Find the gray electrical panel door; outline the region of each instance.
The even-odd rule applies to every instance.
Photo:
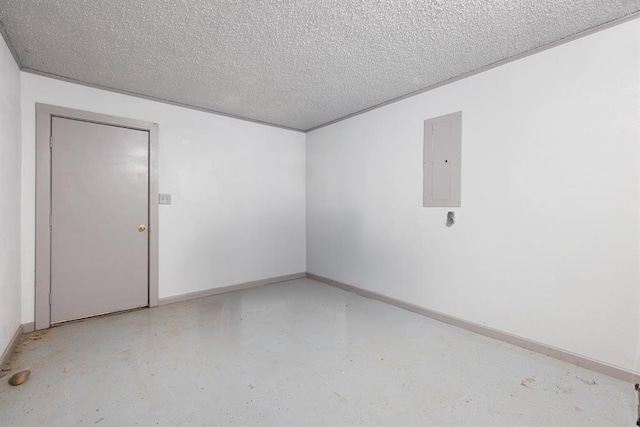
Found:
[[[430,119],[424,121],[423,172],[423,207],[461,207],[461,131],[462,111]]]

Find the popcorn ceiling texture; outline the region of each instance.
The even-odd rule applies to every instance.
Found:
[[[640,0],[350,0],[136,0],[87,1],[83,0],[0,0],[0,21],[24,68],[106,87],[302,130],[317,126],[581,32],[640,10]]]

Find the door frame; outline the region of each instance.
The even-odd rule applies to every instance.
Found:
[[[149,212],[148,297],[149,307],[158,306],[158,264],[159,254],[158,199],[159,188],[158,183],[159,125],[155,123],[107,115],[40,103],[36,103],[36,185],[35,262],[35,303],[34,318],[35,330],[50,328],[51,264],[51,243],[50,224],[51,202],[51,155],[50,146],[52,127],[52,118],[56,117],[145,131],[149,132]]]

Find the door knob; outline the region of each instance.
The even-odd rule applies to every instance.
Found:
[[[146,230],[146,226],[145,225],[141,225],[138,227],[138,231],[140,232],[144,232]]]

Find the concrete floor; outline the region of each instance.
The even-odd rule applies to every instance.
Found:
[[[635,426],[636,397],[633,385],[331,287],[305,279],[217,296],[70,324],[26,336],[13,363],[13,372],[29,368],[33,373],[26,383],[15,388],[7,384],[7,375],[0,382],[0,425],[32,426],[225,425],[295,425],[548,426]]]

